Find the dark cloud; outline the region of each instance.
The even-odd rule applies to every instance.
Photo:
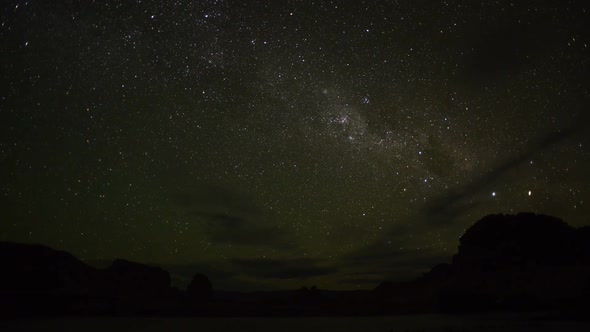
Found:
[[[407,254],[392,245],[392,244],[380,242],[376,242],[369,245],[362,247],[343,257],[342,260],[345,266],[377,266],[381,267],[385,266],[389,266],[392,261],[397,260]]]
[[[233,259],[230,263],[240,271],[247,275],[267,279],[305,279],[313,277],[323,276],[337,273],[339,270],[333,267],[325,267],[320,265],[318,260],[309,259],[276,260],[272,259]]]
[[[236,224],[244,222],[244,218],[236,216],[227,215],[222,213],[209,212],[203,211],[190,211],[189,215],[200,218],[204,218],[215,222],[222,223],[232,224]]]
[[[351,285],[364,286],[368,286],[370,285],[375,286],[379,284],[385,280],[381,277],[370,277],[362,278],[364,277],[360,277],[356,278],[347,278],[341,279],[337,282],[342,285]]]
[[[218,213],[191,211],[191,216],[201,220],[204,231],[210,240],[220,243],[229,243],[237,245],[266,246],[277,248],[286,249],[295,247],[295,239],[287,232],[278,228],[270,226],[267,222],[254,218],[246,218]]]
[[[351,279],[364,278],[367,276],[381,276],[381,280],[405,280],[413,278],[426,271],[438,264],[450,261],[450,254],[445,254],[429,249],[400,250],[398,247],[386,242],[375,242],[350,253],[338,259],[343,270],[356,271],[354,274],[360,276]]]
[[[558,144],[574,136],[579,134],[589,126],[585,120],[588,117],[581,117],[577,123],[571,126],[558,131],[552,132],[541,137],[529,146],[525,151],[510,158],[501,161],[488,172],[479,177],[473,179],[466,185],[456,189],[437,199],[426,208],[426,221],[430,223],[436,223],[443,224],[451,222],[456,216],[465,212],[479,205],[478,201],[472,200],[476,195],[483,190],[496,183],[505,175],[522,164],[530,160],[535,156],[554,145]]]
[[[172,202],[192,221],[199,224],[210,241],[221,243],[229,243],[237,245],[260,246],[267,246],[282,249],[295,248],[295,239],[291,234],[271,224],[271,217],[263,211],[249,195],[222,187],[205,184],[191,188],[176,189],[170,195]]]

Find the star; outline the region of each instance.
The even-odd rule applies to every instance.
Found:
[[[0,187],[0,216],[3,240],[53,245],[91,260],[119,257],[162,265],[201,266],[207,261],[225,271],[214,283],[220,287],[296,289],[310,283],[328,289],[350,289],[349,276],[367,272],[350,263],[352,256],[391,257],[400,254],[381,245],[390,241],[398,248],[430,248],[432,257],[450,257],[465,226],[490,213],[529,211],[557,215],[578,228],[586,223],[590,158],[586,135],[585,96],[589,95],[586,22],[587,12],[573,1],[538,1],[534,6],[516,1],[508,9],[502,1],[481,3],[466,1],[459,7],[437,2],[424,6],[402,1],[361,1],[352,5],[320,1],[278,1],[271,6],[262,1],[154,1],[123,5],[115,0],[83,1],[65,11],[61,2],[8,0],[0,29],[4,89],[0,97],[0,157],[5,180]],[[301,270],[334,272],[302,279],[275,279],[227,263],[238,260],[254,261],[264,256],[266,260],[313,262]],[[365,268],[376,273],[366,280],[389,278],[393,264],[414,277],[429,268],[426,258],[407,253],[400,261],[368,264]]]

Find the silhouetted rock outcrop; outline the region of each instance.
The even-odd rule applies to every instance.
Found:
[[[70,254],[40,245],[23,244],[0,242],[0,261],[2,268],[0,275],[0,315],[45,315],[134,314],[169,314],[179,310],[179,305],[182,294],[170,287],[169,273],[161,269],[123,260],[115,260],[109,268],[102,270],[91,267]]]
[[[91,285],[92,276],[96,271],[67,252],[54,250],[48,247],[40,245],[32,245],[4,242],[0,242],[0,261],[3,269],[0,275],[0,292],[4,294],[15,293],[40,294],[65,294],[80,295],[88,292]]]
[[[187,294],[191,302],[196,303],[205,303],[210,301],[212,297],[213,293],[213,288],[211,283],[209,279],[205,275],[201,274],[196,274],[187,288]]]
[[[514,309],[527,309],[534,305],[539,307],[558,306],[580,300],[581,291],[587,286],[590,275],[590,268],[587,247],[587,236],[581,231],[570,226],[558,218],[528,213],[522,213],[517,215],[493,215],[483,218],[470,228],[461,238],[458,252],[453,258],[451,273],[447,278],[445,284],[448,288],[454,288],[466,293],[483,294],[492,298],[494,307]]]
[[[492,269],[533,264],[551,266],[567,265],[579,262],[585,258],[581,249],[581,244],[578,240],[576,229],[568,225],[560,219],[548,216],[524,213],[516,215],[489,215],[476,222],[460,239],[459,251],[453,258],[453,265],[476,267],[483,269]]]
[[[242,293],[232,292],[214,292],[210,280],[202,274],[196,274],[185,292],[170,287],[170,273],[160,268],[118,259],[105,269],[94,269],[68,253],[43,246],[0,242],[0,315],[213,315],[217,316],[356,315],[438,312],[460,312],[548,310],[565,312],[565,316],[589,310],[590,286],[590,227],[575,229],[557,218],[529,213],[523,213],[516,215],[492,215],[484,217],[467,230],[460,240],[458,251],[450,264],[439,264],[418,279],[403,282],[384,282],[372,292],[336,292],[303,288],[295,291]]]
[[[97,271],[66,252],[54,250],[47,246],[0,242],[0,261],[2,268],[0,275],[0,315],[50,315],[86,311],[87,306],[81,299],[96,293]]]
[[[154,267],[121,259],[116,259],[112,264],[105,272],[111,282],[111,290],[115,292],[115,295],[124,296],[149,297],[160,297],[168,294],[170,289],[170,276],[168,272],[158,267]]]
[[[168,272],[158,267],[150,266],[121,259],[117,259],[106,269],[102,271],[103,275],[104,287],[110,296],[112,305],[111,310],[111,314],[122,315],[128,315],[147,314],[154,315],[171,313],[178,309],[179,295],[170,287],[170,276]]]
[[[489,215],[476,222],[461,238],[458,252],[453,258],[451,264],[444,264],[437,266],[420,278],[411,282],[382,284],[375,290],[387,310],[399,310],[403,303],[410,303],[419,311],[468,312],[476,312],[492,310],[508,310],[512,311],[562,308],[586,305],[586,298],[590,293],[590,233],[587,228],[576,229],[557,218],[529,213],[521,213],[517,215]]]

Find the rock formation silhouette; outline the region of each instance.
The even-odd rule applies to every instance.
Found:
[[[590,296],[590,227],[574,228],[557,218],[529,213],[522,213],[515,215],[489,215],[478,221],[461,237],[457,253],[450,264],[439,264],[421,277],[405,282],[384,282],[372,291],[339,292],[305,288],[291,291],[246,293],[215,291],[206,275],[196,274],[185,292],[171,287],[169,273],[161,268],[119,259],[105,269],[93,268],[68,253],[39,245],[0,242],[0,261],[2,265],[0,276],[0,315],[10,316],[19,315],[197,315],[232,316],[258,315],[269,316],[302,315],[367,315],[435,312],[460,313],[491,311],[555,311],[584,314],[590,307],[588,300]]]
[[[115,260],[109,268],[102,270],[91,267],[70,254],[62,251],[58,251],[45,246],[4,242],[0,242],[0,262],[2,262],[2,273],[0,273],[0,315],[96,315],[113,315],[174,314],[180,310],[179,305],[183,293],[171,287],[169,273],[160,268],[122,260]]]
[[[392,311],[411,308],[415,311],[476,312],[495,310],[517,311],[554,309],[585,306],[590,286],[590,233],[587,228],[575,229],[558,218],[530,213],[521,213],[516,215],[488,215],[477,222],[461,237],[457,255],[453,256],[452,263],[437,266],[420,278],[406,283],[383,283],[375,290],[386,311]]]
[[[76,299],[92,295],[96,290],[97,275],[95,270],[68,253],[51,249],[45,246],[0,242],[0,261],[2,265],[2,271],[0,275],[0,314],[55,314],[70,311]]]
[[[193,278],[191,282],[187,288],[187,294],[192,302],[199,303],[204,303],[209,302],[212,298],[213,292],[213,288],[211,283],[207,276],[197,273]]]

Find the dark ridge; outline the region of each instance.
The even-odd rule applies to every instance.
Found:
[[[443,313],[464,313],[494,311],[518,312],[523,311],[537,311],[556,312],[568,317],[583,317],[590,306],[587,300],[590,296],[590,227],[574,228],[557,218],[529,213],[522,213],[515,215],[489,215],[479,220],[461,236],[458,252],[449,264],[436,265],[420,278],[404,282],[384,282],[372,291],[345,292],[321,290],[315,287],[286,291],[244,293],[215,290],[206,275],[196,274],[186,291],[170,287],[170,274],[161,268],[118,259],[105,269],[92,268],[67,252],[53,250],[47,246],[0,242],[0,261],[2,265],[0,276],[0,312],[5,316],[106,315],[230,316],[369,315],[436,312]]]
[[[406,283],[383,283],[374,291],[379,295],[386,311],[401,311],[405,301],[411,303],[420,311],[447,312],[517,311],[540,310],[575,310],[589,307],[586,300],[590,294],[590,235],[589,226],[577,229],[554,217],[529,213],[520,213],[516,215],[489,215],[479,220],[461,236],[458,252],[453,258],[451,264],[442,264],[434,267],[421,278]]]

